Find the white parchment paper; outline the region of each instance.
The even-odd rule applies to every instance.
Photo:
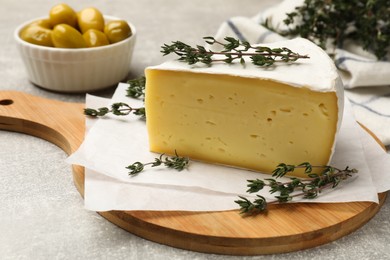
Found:
[[[109,116],[98,119],[87,119],[87,124],[89,128],[84,141],[77,151],[67,159],[68,163],[80,165],[86,167],[85,192],[85,208],[96,211],[119,210],[171,210],[212,211],[236,209],[238,205],[233,202],[241,195],[252,197],[245,193],[248,179],[269,178],[270,175],[244,170],[192,161],[188,169],[180,172],[163,168],[149,168],[135,177],[130,177],[125,167],[136,161],[147,162],[153,161],[158,154],[149,152],[146,125],[144,121],[133,115],[123,117]],[[331,164],[337,167],[344,168],[348,166],[358,169],[359,173],[336,188],[322,193],[316,200],[298,200],[294,202],[338,202],[367,201],[378,202],[377,193],[386,191],[390,189],[390,156],[384,152],[371,136],[366,133],[355,121],[350,110],[350,105],[346,102],[344,117],[338,138],[335,153]],[[136,100],[126,97],[127,84],[120,84],[111,100],[104,99],[91,96],[87,96],[86,107],[97,108],[116,102],[125,102],[135,107],[143,106],[142,101]],[[269,200],[273,200],[266,189],[261,194]]]

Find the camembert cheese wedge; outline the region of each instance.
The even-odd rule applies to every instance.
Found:
[[[191,159],[269,173],[273,171],[279,163],[294,164],[309,162],[313,165],[328,165],[335,146],[336,135],[342,119],[343,107],[343,86],[333,62],[324,51],[306,39],[297,39],[265,45],[272,48],[285,47],[311,58],[301,59],[290,64],[279,63],[269,68],[255,66],[248,60],[245,65],[237,64],[188,65],[179,61],[169,61],[158,66],[148,67],[145,72],[146,78],[145,104],[150,150],[157,153],[173,154],[177,152],[180,156],[187,156]],[[303,172],[296,172],[292,175],[302,176]]]

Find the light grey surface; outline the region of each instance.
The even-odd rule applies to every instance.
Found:
[[[371,221],[355,232],[334,242],[312,249],[281,255],[250,257],[231,257],[199,253],[177,249],[145,240],[135,236],[115,226],[98,215],[83,208],[83,201],[73,185],[71,167],[64,162],[67,155],[56,146],[40,139],[22,134],[0,131],[0,259],[237,259],[390,259],[390,222],[390,204],[389,199],[380,211]],[[162,44],[176,39],[198,44],[202,36],[213,35],[224,20],[236,15],[252,16],[268,5],[279,1],[237,0],[211,0],[181,1],[177,0],[141,1],[118,0],[78,1],[66,1],[76,9],[91,6],[95,6],[107,14],[121,17],[130,20],[136,25],[139,34],[131,70],[131,76],[141,75],[145,66],[156,64],[163,61],[158,48]],[[44,97],[72,102],[84,102],[84,95],[67,95],[50,92],[33,86],[28,80],[16,50],[13,38],[13,30],[18,24],[35,17],[45,15],[56,2],[45,0],[0,0],[0,90],[17,90]],[[97,95],[108,97],[112,94],[112,89],[97,93]]]

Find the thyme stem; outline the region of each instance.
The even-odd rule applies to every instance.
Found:
[[[145,108],[143,107],[137,108],[133,108],[127,104],[125,103],[120,102],[116,103],[112,103],[111,108],[106,107],[102,107],[97,109],[87,108],[84,109],[84,114],[93,117],[100,117],[105,115],[109,113],[113,113],[114,115],[123,116],[130,114],[131,112],[135,115],[142,116],[140,117],[145,117]]]
[[[349,169],[349,167],[342,169],[330,166],[314,166],[306,162],[296,166],[295,165],[279,164],[273,172],[273,176],[275,179],[271,178],[263,180],[248,180],[248,193],[255,193],[261,190],[265,187],[270,187],[270,193],[272,194],[277,193],[274,200],[267,202],[263,196],[257,195],[255,200],[251,201],[242,196],[239,196],[240,199],[235,201],[240,207],[241,213],[246,214],[257,214],[267,210],[267,205],[285,203],[290,201],[297,197],[302,197],[306,199],[315,199],[323,190],[337,187],[340,182],[352,176],[352,174],[359,172],[355,169]],[[282,183],[277,181],[276,179],[284,176],[286,174],[292,172],[298,168],[303,168],[308,176],[308,178],[302,179],[294,177],[290,177],[290,181]],[[313,172],[313,168],[321,171],[318,173]]]
[[[126,167],[126,169],[130,170],[129,173],[130,176],[134,176],[138,174],[144,170],[145,166],[151,165],[151,167],[155,167],[163,165],[167,167],[168,168],[176,169],[177,171],[181,171],[188,167],[189,162],[189,158],[187,157],[182,157],[178,155],[176,151],[174,156],[165,156],[165,154],[161,154],[160,157],[156,158],[155,157],[155,161],[146,163],[136,162]]]
[[[228,55],[234,55],[237,57],[232,57],[236,59],[243,57],[241,56],[252,56],[256,55],[269,56],[271,55],[275,57],[285,57],[286,55],[287,54],[277,53],[271,53],[273,54],[262,52],[245,52],[241,53],[233,52],[217,52],[209,51],[201,52],[195,49],[191,51],[194,54],[198,54],[200,53],[205,54],[209,54],[213,55],[217,54]],[[300,55],[296,53],[291,53],[287,55],[291,58],[310,58],[306,55]],[[177,51],[176,53],[179,55],[184,55],[187,53],[184,51]],[[225,61],[225,59],[221,59],[219,60],[213,59],[212,62],[221,61]]]
[[[287,13],[284,22],[289,28],[283,31],[274,29],[269,26],[268,21],[263,25],[284,36],[298,36],[309,39],[317,44],[325,50],[329,42],[333,42],[334,47],[342,47],[346,41],[350,40],[354,41],[365,49],[372,52],[379,59],[384,59],[390,52],[389,46],[390,44],[390,1],[386,0],[376,0],[372,1],[362,0],[337,1],[309,0],[305,0],[301,6],[297,6],[294,11]]]
[[[126,91],[127,91],[127,95],[128,97],[137,98],[144,97],[145,93],[145,88],[146,80],[145,76],[141,76],[141,77],[135,79],[129,80],[126,82],[130,85],[129,86]]]
[[[293,62],[299,59],[303,59],[310,58],[306,55],[303,55],[296,53],[285,47],[279,48],[272,48],[252,45],[247,42],[242,42],[232,37],[224,37],[225,43],[220,42],[211,37],[204,37],[205,41],[210,45],[216,44],[224,46],[222,51],[216,51],[206,50],[205,47],[198,45],[194,47],[180,41],[175,41],[170,44],[164,44],[161,51],[164,55],[175,54],[179,56],[179,61],[183,61],[191,65],[200,62],[209,65],[214,62],[224,62],[229,64],[238,59],[242,65],[245,63],[244,56],[249,56],[252,63],[258,66],[270,66],[277,62]],[[224,59],[214,58],[214,55],[221,55],[226,57]]]

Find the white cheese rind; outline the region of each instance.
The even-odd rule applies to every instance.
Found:
[[[249,58],[245,57],[246,63],[243,65],[237,62],[232,64],[228,64],[220,62],[214,63],[210,66],[202,64],[189,65],[184,62],[174,60],[168,61],[156,66],[149,67],[150,69],[171,70],[216,74],[223,74],[243,77],[267,79],[280,82],[297,87],[306,87],[314,91],[327,92],[335,91],[344,87],[337,82],[339,77],[338,73],[333,61],[326,52],[310,41],[302,38],[296,38],[296,39],[277,42],[270,44],[261,44],[266,47],[275,48],[286,47],[293,51],[302,55],[308,55],[310,59],[300,59],[291,63],[278,62],[275,66],[268,67],[260,67],[252,64]]]

